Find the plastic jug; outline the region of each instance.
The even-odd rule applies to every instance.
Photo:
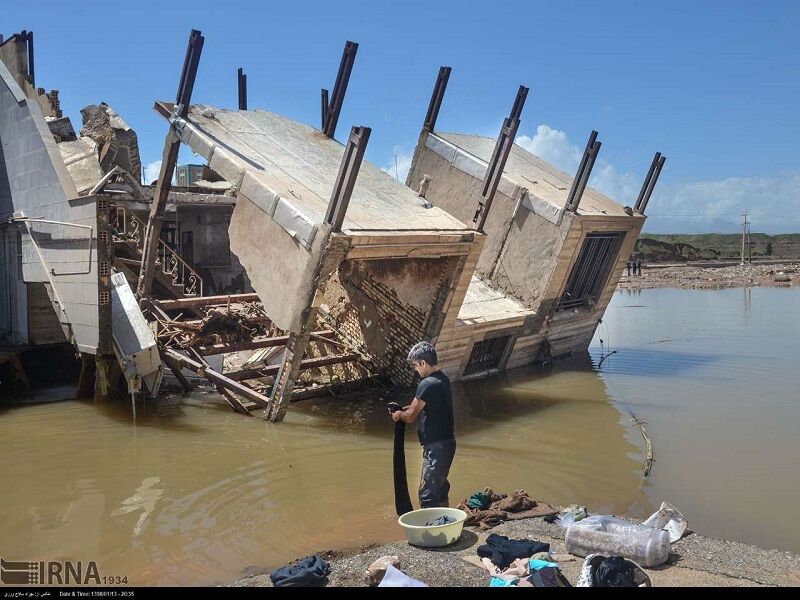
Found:
[[[613,516],[593,516],[568,526],[565,539],[567,552],[582,557],[596,553],[613,556],[620,556],[630,559],[644,567],[652,567],[665,563],[669,556],[670,544],[668,532],[647,526],[633,524]]]

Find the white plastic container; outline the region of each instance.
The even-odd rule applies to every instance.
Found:
[[[456,542],[461,536],[467,513],[459,509],[443,507],[439,508],[427,508],[411,511],[399,517],[398,522],[403,529],[409,544],[422,547],[439,547],[449,545]],[[456,521],[443,525],[429,526],[425,525],[442,516],[448,516]]]
[[[643,567],[653,567],[664,563],[669,559],[670,543],[668,532],[643,525],[633,524],[613,516],[592,516],[567,527],[565,540],[567,552],[576,556],[585,557],[591,554],[598,553],[610,556],[621,556],[634,561]]]

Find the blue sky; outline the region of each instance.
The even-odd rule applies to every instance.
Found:
[[[531,88],[517,141],[565,170],[573,172],[590,129],[598,129],[603,145],[592,184],[624,203],[632,205],[655,150],[669,158],[649,208],[648,232],[736,231],[742,210],[752,212],[753,231],[778,232],[800,231],[800,172],[794,148],[800,128],[800,2],[715,2],[451,2],[255,2],[221,1],[109,3],[0,0],[3,35],[27,28],[35,33],[37,86],[60,89],[63,110],[78,126],[83,105],[106,101],[138,132],[143,163],[159,161],[166,127],[151,109],[155,98],[173,100],[190,28],[201,29],[206,39],[193,101],[236,108],[236,67],[246,68],[250,108],[265,108],[317,126],[320,120],[319,88],[332,86],[345,40],[361,44],[336,135],[343,140],[352,124],[372,126],[367,159],[394,172],[395,153],[401,172],[412,154],[438,67],[446,63],[454,69],[436,128],[495,136],[521,82]]]

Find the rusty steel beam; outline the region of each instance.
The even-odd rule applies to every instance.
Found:
[[[643,214],[648,204],[653,191],[665,163],[666,157],[662,155],[659,159],[658,163],[652,176],[647,189],[638,210],[639,214]]]
[[[260,301],[257,293],[244,293],[242,294],[208,296],[196,298],[187,298],[171,300],[153,300],[153,304],[164,310],[180,310],[194,308],[222,305],[245,302],[253,302]]]
[[[638,212],[648,187],[659,161],[661,154],[660,152],[656,152],[644,181],[639,194],[635,203],[633,209]]]
[[[239,110],[247,110],[247,75],[243,72],[243,68],[239,67],[237,73],[238,95],[238,102]]]
[[[427,133],[434,131],[436,123],[443,99],[452,69],[450,66],[442,66],[439,70],[430,101],[423,125],[422,132]]]
[[[289,335],[275,337],[255,339],[248,341],[233,343],[226,343],[207,346],[199,346],[196,349],[201,356],[208,356],[240,351],[253,350],[271,347],[285,346],[288,343]],[[333,330],[321,330],[312,333],[312,335],[323,336],[335,334]],[[322,338],[322,341],[331,342],[333,341]]]
[[[488,165],[483,184],[478,208],[473,219],[477,231],[482,232],[487,218],[506,163],[512,149],[515,137],[519,127],[521,114],[529,89],[520,84],[510,115],[505,119],[497,139],[493,153]]]
[[[601,146],[602,142],[596,141],[593,146],[584,172],[582,176],[574,200],[573,198],[574,204],[571,209],[576,212],[579,205],[591,174]]]
[[[161,227],[173,176],[177,162],[180,145],[180,140],[171,125],[165,140],[161,167],[148,220],[139,279],[137,287],[137,296],[141,298],[150,294],[157,256]],[[177,93],[175,110],[178,115],[185,118],[188,112],[204,40],[200,31],[192,30],[190,35]]]
[[[353,126],[342,159],[329,203],[325,218],[326,222],[332,225],[332,231],[340,231],[343,223],[369,139],[371,131],[369,127],[357,127]]]
[[[358,48],[358,44],[351,41],[347,41],[344,48],[342,57],[333,89],[332,96],[328,104],[328,90],[322,89],[323,107],[323,116],[322,131],[329,139],[334,137],[336,128]]]
[[[591,133],[580,162],[569,192],[568,193],[565,209],[569,210],[573,204],[573,199],[580,184],[581,179],[589,159],[590,155],[599,132],[593,130]]]

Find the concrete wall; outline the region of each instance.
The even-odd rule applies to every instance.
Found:
[[[431,177],[426,197],[433,205],[444,210],[466,224],[471,224],[479,203],[482,180],[469,176],[422,143],[417,146],[407,180],[415,190],[425,174]],[[498,190],[496,194],[484,228],[487,238],[476,269],[477,274],[485,278],[490,277],[501,250],[512,219],[516,201]]]
[[[28,99],[4,65],[0,62],[0,199],[0,220],[7,220],[15,212],[22,212],[30,218],[40,218],[89,227],[77,227],[65,224],[21,223],[13,225],[22,234],[22,272],[25,283],[44,283],[52,300],[57,301],[56,313],[64,324],[70,323],[70,337],[81,351],[92,353],[96,350],[98,333],[96,241],[96,203],[93,197],[79,198],[73,182],[68,173],[54,139],[45,121],[38,103]],[[27,305],[26,296],[17,298],[17,303]],[[17,322],[16,330],[21,331],[25,326]]]
[[[513,198],[498,189],[484,228],[487,240],[474,272],[494,288],[519,301],[530,309],[536,310],[550,282],[552,271],[570,226],[573,215],[565,214],[559,226],[527,209],[524,205],[526,190],[519,188]],[[427,146],[423,139],[417,146],[407,181],[413,184],[426,175],[431,177],[426,197],[429,201],[465,222],[471,223],[480,198],[482,180],[463,171]]]
[[[235,253],[250,278],[251,285],[262,301],[267,315],[282,330],[298,333],[302,327],[303,317],[302,312],[308,304],[316,288],[316,269],[325,247],[330,229],[326,224],[321,225],[309,251],[296,240],[264,210],[240,191],[233,213],[229,230],[231,250]]]

